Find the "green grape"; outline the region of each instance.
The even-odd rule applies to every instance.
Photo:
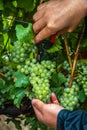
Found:
[[[71,69],[69,64],[68,61],[64,61],[63,65],[63,69],[69,72],[70,73],[71,73]]]
[[[49,60],[45,61],[45,60],[41,62],[42,63],[37,62],[35,58],[31,59],[29,59],[29,55],[30,57],[32,52],[33,55],[35,53],[37,48],[35,47],[37,46],[31,45],[28,43],[26,43],[16,42],[13,47],[12,52],[12,59],[14,63],[17,63],[17,69],[23,73],[24,74],[30,77],[29,78],[31,84],[33,88],[32,89],[33,95],[35,95],[35,97],[40,99],[41,100],[45,102],[49,101],[50,97],[50,81],[52,74],[55,70],[55,66],[52,61]]]
[[[30,78],[30,83],[32,84],[33,88],[34,89],[32,89],[35,96],[35,98],[37,98],[45,102],[49,101],[50,99],[50,92],[51,94],[50,90],[50,86],[49,82],[51,75],[51,74],[54,72],[49,70],[54,68],[54,65],[52,65],[52,62],[48,61],[41,62],[41,64],[36,62],[36,60],[32,60],[34,61],[30,63],[32,64],[30,65],[31,67],[30,76],[29,80]],[[49,68],[48,65],[48,64],[51,64]]]
[[[24,60],[28,58],[30,53],[32,52],[35,53],[36,49],[35,49],[34,45],[31,45],[28,43],[17,42],[19,41],[15,42],[11,53],[11,60],[16,63],[21,63],[26,61]],[[35,51],[33,52],[33,48]],[[35,58],[33,61],[35,62]]]
[[[11,80],[13,79],[13,76],[12,76],[15,70],[10,66],[3,66],[3,69],[2,67],[1,71],[4,75],[6,79],[10,81]]]
[[[63,106],[67,109],[70,110],[74,110],[76,108],[77,102],[79,105],[79,99],[78,95],[79,89],[78,85],[74,82],[71,88],[65,87],[64,90],[63,95],[61,95],[59,99],[62,106]]]

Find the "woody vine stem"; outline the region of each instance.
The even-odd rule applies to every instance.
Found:
[[[72,84],[75,72],[76,65],[78,56],[78,54],[80,46],[81,43],[83,38],[85,28],[84,26],[79,40],[75,54],[74,61],[72,65],[72,58],[71,60],[69,49],[67,40],[65,36],[64,35],[64,40],[66,51],[68,58],[71,69],[70,81],[69,86],[70,88],[72,85]]]
[[[75,54],[73,65],[72,72],[71,70],[70,80],[69,87],[73,86],[72,85],[73,80],[75,72],[76,64],[77,62],[79,49],[82,42],[85,28],[84,26],[79,40]]]

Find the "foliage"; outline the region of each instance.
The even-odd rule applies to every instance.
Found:
[[[49,49],[44,49],[41,63],[37,61],[36,60],[38,54],[38,50],[34,44],[33,46],[34,33],[32,27],[33,22],[32,17],[36,10],[36,9],[40,2],[40,0],[7,0],[9,1],[4,0],[0,0],[0,107],[2,110],[5,106],[5,104],[11,103],[20,109],[22,105],[23,100],[26,96],[29,100],[30,99],[35,96],[33,89],[35,89],[36,88],[32,86],[35,86],[37,82],[35,78],[36,76],[37,78],[39,73],[39,69],[40,71],[39,81],[42,83],[40,80],[42,79],[40,76],[44,77],[44,80],[48,85],[48,89],[49,87],[50,91],[55,92],[59,100],[61,101],[61,95],[66,96],[66,93],[63,95],[65,91],[69,84],[70,79],[71,69],[68,62],[64,63],[66,61],[68,61],[68,56],[67,56],[65,47],[64,42],[64,36],[58,36],[56,37],[54,45]],[[85,109],[84,107],[87,100],[86,98],[87,96],[87,60],[83,58],[87,58],[86,54],[84,53],[87,46],[87,39],[85,35],[84,34],[83,39],[79,52],[79,59],[77,62],[74,78],[73,82],[77,83],[79,87],[78,94],[78,98],[79,106],[74,108],[74,109],[78,109],[80,108]],[[69,51],[73,62],[74,56],[74,55],[82,29],[84,25],[84,20],[83,20],[75,31],[71,33],[66,34],[65,36],[67,39],[69,50]],[[52,129],[48,127],[37,121],[35,114],[31,116],[29,116],[25,115],[23,120],[25,121],[25,125],[30,124],[31,126],[31,130],[36,130],[37,128],[41,128],[41,130],[47,129],[48,130],[52,130]],[[36,71],[38,67],[37,66],[41,67],[43,68],[42,63],[43,61],[44,64],[48,61],[52,61],[50,63],[55,66],[55,69],[51,69],[49,64],[44,68],[49,67],[44,71],[51,73],[47,76],[51,78],[46,79],[46,75],[44,76],[43,69],[42,70],[39,68],[36,74]],[[21,129],[20,125],[20,121],[19,121],[15,119],[7,119],[8,124],[10,120],[13,121],[18,129]],[[47,42],[49,42],[49,38],[45,40],[47,40]],[[72,92],[72,93],[76,94],[76,92]],[[35,71],[35,73],[31,72]],[[67,89],[70,90],[71,93],[71,89]],[[52,73],[49,72],[52,71]],[[43,87],[41,90],[42,91]],[[74,97],[76,96],[75,94]]]
[[[17,25],[16,28],[16,34],[18,41],[23,42],[27,42],[32,43],[33,42],[32,39],[34,39],[34,34],[32,30],[32,24],[30,22],[28,26],[26,29],[21,25]]]

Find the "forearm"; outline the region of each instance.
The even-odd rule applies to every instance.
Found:
[[[57,130],[74,130],[72,129],[77,130],[87,130],[87,112],[81,110],[73,111],[72,112],[67,110],[61,110],[58,115],[57,122]]]

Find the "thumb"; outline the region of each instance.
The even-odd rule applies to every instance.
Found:
[[[45,104],[41,101],[37,99],[32,99],[32,103],[31,101],[33,107],[36,109],[38,109],[39,112],[40,110],[41,114],[43,112],[43,108]]]
[[[53,92],[51,95],[51,99],[52,103],[60,105],[59,104],[59,103],[55,94]]]

